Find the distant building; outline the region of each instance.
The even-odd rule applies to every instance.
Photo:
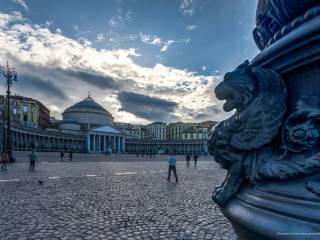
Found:
[[[208,154],[207,143],[207,139],[178,140],[159,140],[151,139],[147,140],[131,139],[126,139],[126,152],[134,154],[141,153],[148,154],[152,153],[153,154],[167,154],[171,152],[169,151],[174,151],[175,154],[195,154],[193,153],[204,155]]]
[[[59,124],[59,129],[62,131],[71,133],[76,134],[86,134],[86,151],[90,153],[117,152],[124,152],[125,148],[125,139],[123,135],[117,130],[113,128],[113,117],[110,112],[105,109],[99,104],[89,95],[88,97],[81,101],[75,104],[68,108],[62,113],[63,119]]]
[[[11,108],[10,115],[11,119],[14,124],[21,125],[28,127],[39,128],[45,129],[50,127],[50,113],[49,109],[45,107],[42,103],[37,100],[30,98],[16,95],[12,95],[10,98],[10,104]],[[4,102],[7,106],[7,101],[5,96],[0,96],[2,102]],[[5,110],[5,116],[7,113]]]
[[[39,108],[39,128],[46,129],[51,127],[50,114],[50,110],[46,107],[40,102],[36,100],[37,103]]]
[[[111,114],[100,105],[93,100],[90,96],[66,109],[63,113],[63,120],[58,121],[49,117],[50,111],[38,101],[33,99],[20,96],[12,96],[10,100],[12,116],[11,131],[12,146],[14,150],[31,150],[34,146],[37,150],[44,151],[62,151],[85,152],[94,153],[121,152],[125,152],[125,138],[121,133],[112,127],[113,123],[113,118]],[[0,102],[6,101],[3,96]],[[4,130],[6,126],[2,124]]]
[[[210,133],[210,130],[219,122],[211,121],[203,121],[205,122],[201,122],[198,124],[202,127],[204,127],[208,129]]]
[[[115,122],[113,116],[90,96],[76,103],[68,108],[62,113],[63,119],[59,120],[50,117],[50,111],[41,103],[34,99],[16,95],[11,97],[11,133],[12,145],[15,150],[29,150],[35,146],[37,150],[44,151],[66,151],[96,153],[116,152],[139,153],[157,153],[162,154],[173,151],[177,154],[185,154],[190,153],[207,154],[207,144],[208,134],[210,130],[216,123],[211,121],[196,123],[187,123],[179,122],[167,124],[162,122],[154,122],[147,125],[143,125]],[[5,115],[6,98],[0,95],[0,113],[1,133],[6,134]],[[4,141],[2,137],[0,141]]]
[[[152,139],[161,140],[166,140],[166,124],[162,122],[154,122],[152,123],[147,125],[146,127],[147,131]]]
[[[189,123],[178,122],[174,123],[170,123],[167,127],[166,134],[167,132],[167,140],[181,140],[200,139],[207,139],[208,137],[208,132],[209,132],[208,128],[203,126],[199,123]]]
[[[80,127],[80,129],[85,131],[94,128],[104,126],[104,125],[113,126],[113,116],[105,109],[99,104],[95,102],[90,96],[66,109],[62,114],[63,120],[61,123],[61,128],[64,129],[64,127],[69,127],[78,129]],[[76,126],[77,123],[79,126]]]
[[[132,124],[128,123],[114,122],[114,128],[115,128],[123,134],[129,139],[149,139],[151,138],[146,126],[142,125]]]

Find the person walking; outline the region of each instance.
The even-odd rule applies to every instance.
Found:
[[[168,161],[169,166],[168,169],[168,176],[167,180],[170,181],[171,171],[173,171],[177,184],[178,182],[178,177],[176,171],[176,157],[174,153],[172,152],[174,151],[172,151],[169,156]]]
[[[73,154],[71,150],[69,153],[69,160],[72,161]]]
[[[60,155],[61,161],[63,161],[64,156],[64,152],[62,151],[61,150]]]
[[[8,159],[8,156],[6,152],[4,151],[2,151],[1,156],[1,171],[6,171],[6,167]]]
[[[34,149],[33,149],[31,153],[28,155],[29,159],[29,164],[30,162],[29,169],[30,171],[34,171],[35,169],[35,161],[37,160],[37,156]]]
[[[194,159],[194,165],[196,168],[197,164],[198,156],[195,152],[193,159]]]
[[[186,155],[186,167],[188,167],[189,169],[190,161],[191,157],[189,153]]]

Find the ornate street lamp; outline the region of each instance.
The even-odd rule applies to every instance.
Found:
[[[10,85],[14,82],[12,81],[17,81],[17,73],[15,69],[16,68],[9,67],[8,61],[6,67],[0,66],[0,71],[3,75],[6,80],[7,90],[6,92],[7,96],[7,103],[6,126],[6,133],[5,150],[8,155],[9,161],[12,162],[15,160],[12,155],[11,135],[11,130],[10,111],[10,93],[11,95],[10,89]]]

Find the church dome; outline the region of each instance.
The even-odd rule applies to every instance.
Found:
[[[92,128],[107,125],[113,126],[113,117],[110,112],[109,112],[91,98],[90,95],[88,97],[81,101],[73,105],[66,109],[65,110],[62,114],[64,120],[71,119],[75,120],[77,122],[82,126],[81,128],[82,130],[86,130]]]
[[[89,111],[93,110],[95,111],[99,111],[103,112],[112,117],[112,115],[105,109],[99,104],[94,101],[94,99],[89,96],[88,97],[81,101],[71,106],[65,110],[65,112],[79,110],[85,110]]]

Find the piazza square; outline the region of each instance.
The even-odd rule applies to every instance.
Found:
[[[125,154],[110,156],[75,154],[71,163],[67,157],[61,163],[59,153],[39,153],[39,160],[36,164],[34,172],[30,173],[28,169],[28,164],[25,160],[26,153],[18,152],[17,157],[17,162],[8,166],[7,172],[0,172],[1,205],[0,232],[0,239],[129,239],[236,239],[230,224],[220,211],[219,207],[211,200],[211,196],[214,184],[218,184],[224,178],[225,172],[209,157],[200,158],[195,168],[192,160],[188,169],[183,157],[178,158],[177,169],[180,182],[176,184],[173,177],[168,183],[166,156],[158,155],[154,158],[145,157],[143,158]],[[39,185],[39,180],[44,182]]]

